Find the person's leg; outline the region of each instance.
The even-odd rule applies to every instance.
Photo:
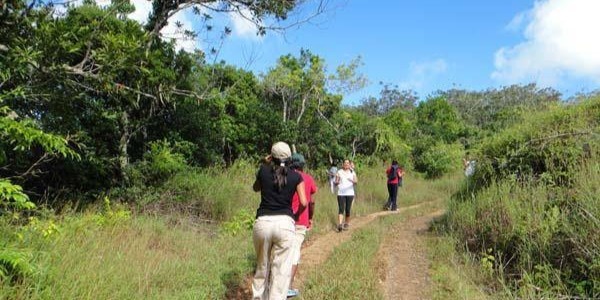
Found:
[[[388,195],[388,199],[384,208],[388,210],[391,209],[392,201],[392,185],[388,183],[387,185]]]
[[[338,230],[341,230],[343,225],[345,208],[345,196],[337,196],[338,204]]]
[[[345,225],[345,229],[349,229],[348,228],[350,224],[351,209],[354,197],[355,196],[345,196]]]
[[[392,184],[391,187],[391,195],[390,193],[391,201],[391,210],[393,211],[397,210],[397,201],[398,185],[396,184]]]
[[[276,232],[273,233],[272,260],[269,291],[269,299],[286,299],[291,277],[292,259],[295,235],[295,231],[293,219],[282,216],[282,218],[277,220]]]
[[[269,285],[268,279],[269,277],[269,270],[270,264],[269,264],[271,248],[271,231],[272,222],[264,220],[258,219],[255,222],[253,230],[253,240],[256,253],[257,261],[256,271],[255,272],[252,285],[253,298],[251,299],[260,300],[267,299],[268,295]]]
[[[305,238],[307,229],[306,227],[301,225],[297,225],[295,229],[295,236],[293,253],[292,258],[292,270],[290,284],[290,291],[293,287],[293,283],[298,266],[300,261],[302,244]]]

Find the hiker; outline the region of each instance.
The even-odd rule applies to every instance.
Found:
[[[343,168],[336,173],[336,184],[338,188],[337,194],[338,206],[338,224],[337,229],[339,233],[343,230],[348,230],[350,223],[350,215],[352,203],[355,195],[354,187],[357,183],[357,173],[350,170],[350,161],[346,159],[343,164]]]
[[[292,200],[294,193],[298,193],[300,207],[307,206],[304,182],[300,174],[290,168],[291,160],[291,151],[289,145],[283,142],[277,142],[272,146],[270,155],[265,158],[258,171],[253,187],[254,191],[260,191],[261,199],[253,229],[253,240],[257,259],[257,263],[252,285],[253,299],[268,300],[280,300],[286,298],[291,276],[293,247],[294,243],[295,230],[292,207]]]
[[[330,190],[332,194],[335,194],[335,189],[336,187],[335,182],[336,174],[338,170],[336,165],[335,162],[332,162],[330,167],[327,172],[328,178],[329,180]]]
[[[403,168],[401,168],[396,160],[392,160],[392,164],[386,171],[387,179],[388,199],[384,207],[385,210],[397,211],[397,199],[399,185],[400,187],[402,183],[402,178],[404,174]]]
[[[474,160],[470,160],[468,161],[467,161],[464,174],[465,174],[466,177],[469,177],[473,175],[475,171],[475,167],[476,161]]]
[[[290,284],[287,297],[293,297],[298,296],[299,293],[297,289],[293,289],[293,281],[299,265],[301,253],[301,247],[306,235],[306,231],[310,229],[312,216],[311,210],[314,211],[314,201],[311,196],[318,191],[317,187],[314,181],[313,177],[303,171],[304,166],[306,162],[303,156],[297,152],[292,155],[292,161],[291,168],[300,174],[303,179],[307,201],[309,203],[308,207],[301,206],[299,199],[298,193],[294,194],[292,201],[292,210],[294,214],[295,222],[295,236],[292,259],[292,270]]]
[[[463,168],[465,176],[468,177],[472,176],[475,171],[475,160],[470,160],[468,156],[465,158],[463,158]]]

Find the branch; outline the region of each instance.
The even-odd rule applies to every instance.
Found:
[[[45,153],[35,162],[24,172],[20,174],[14,176],[6,177],[8,179],[23,179],[27,176],[33,176],[36,174],[36,170],[38,166],[55,158],[50,156],[48,153]]]
[[[537,142],[541,141],[545,141],[553,139],[567,137],[571,136],[590,135],[598,135],[598,133],[592,132],[572,132],[570,133],[562,133],[554,135],[536,139],[532,139],[528,141],[527,141],[525,145],[528,145]]]
[[[222,1],[229,4],[231,8],[227,8],[227,6],[220,7],[216,7],[210,4],[218,4],[220,1],[210,0],[175,0],[165,1],[160,1],[161,6],[154,9],[146,27],[150,36],[159,36],[161,31],[167,24],[169,19],[178,12],[194,6],[199,6],[209,11],[217,13],[236,13],[244,19],[253,23],[258,29],[259,33],[263,33],[267,30],[276,31],[284,31],[290,28],[309,22],[326,11],[328,0],[319,0],[316,10],[311,14],[284,26],[272,25],[266,25],[262,24],[262,17],[256,17],[248,16],[242,11],[246,8],[251,11],[252,6],[256,4],[255,1],[234,0]],[[150,38],[147,45],[149,49],[153,42]]]

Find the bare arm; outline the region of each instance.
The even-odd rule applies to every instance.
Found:
[[[301,182],[297,185],[296,190],[296,191],[298,194],[300,202],[303,207],[306,207],[308,204],[307,198],[305,192],[305,183],[303,182]]]
[[[253,185],[253,189],[255,192],[259,192],[261,189],[261,185],[259,180],[258,179],[256,180],[255,181]]]

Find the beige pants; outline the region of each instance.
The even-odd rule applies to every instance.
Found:
[[[307,229],[307,227],[302,225],[296,225],[295,228],[295,234],[293,251],[292,258],[292,265],[298,265],[300,262],[301,252],[301,248],[306,235]]]
[[[253,293],[253,299],[260,300],[281,300],[286,299],[291,275],[292,260],[295,232],[294,222],[292,218],[288,216],[277,215],[279,216],[261,216],[255,222],[253,232],[253,238],[257,259],[257,266],[252,285]]]

